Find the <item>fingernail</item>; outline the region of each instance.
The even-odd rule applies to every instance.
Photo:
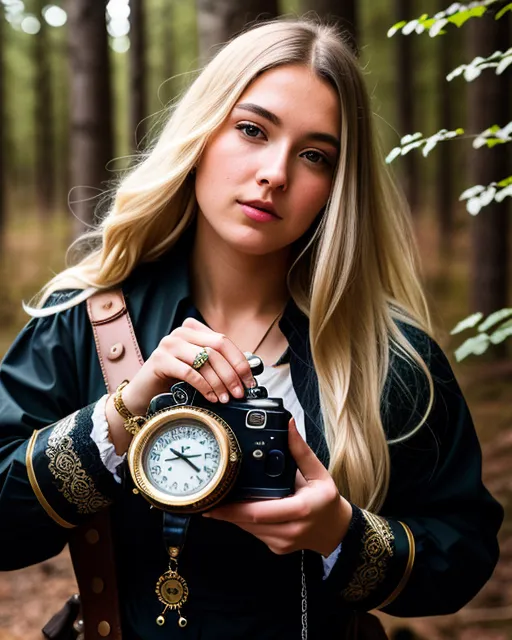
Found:
[[[247,388],[254,388],[256,385],[256,380],[252,377],[246,378],[244,382]]]
[[[233,395],[238,396],[236,397],[241,397],[245,394],[244,393],[243,389],[239,386],[238,386],[233,389]]]
[[[222,403],[227,403],[229,400],[229,395],[225,393],[224,393],[220,395],[219,399],[220,399]]]

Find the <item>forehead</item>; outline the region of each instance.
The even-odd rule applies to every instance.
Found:
[[[265,108],[276,115],[283,121],[283,125],[293,123],[307,130],[323,131],[339,136],[340,130],[340,109],[339,98],[335,89],[325,80],[316,75],[314,71],[303,65],[285,65],[265,72],[254,81],[244,92],[237,103],[254,103]]]

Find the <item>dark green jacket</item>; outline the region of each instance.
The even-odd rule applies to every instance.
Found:
[[[162,609],[154,594],[155,582],[168,565],[161,538],[161,513],[117,483],[103,465],[90,435],[92,410],[105,389],[86,309],[83,303],[43,319],[32,319],[13,343],[0,369],[0,570],[15,569],[45,560],[63,550],[70,528],[87,520],[90,514],[111,505],[125,637],[162,638],[234,637],[273,637],[255,631],[257,624],[274,625],[276,637],[288,637],[278,627],[296,614],[300,605],[300,554],[274,555],[262,542],[231,524],[193,516],[180,567],[190,586],[191,623],[186,630],[161,630],[153,622]],[[370,610],[385,603],[385,612],[400,616],[438,615],[456,611],[473,597],[490,576],[498,558],[497,532],[502,520],[502,509],[481,482],[481,453],[469,412],[449,365],[439,346],[421,331],[402,324],[401,329],[427,363],[435,381],[435,402],[426,424],[411,439],[390,447],[392,470],[388,496],[378,518],[354,507],[354,517],[334,568],[325,581],[319,554],[307,552],[308,595],[311,611],[324,616],[326,608]],[[183,252],[175,251],[154,263],[140,266],[122,286],[142,353],[146,359],[164,336],[182,321],[185,307],[190,304],[187,261]],[[289,342],[290,367],[294,387],[305,414],[307,440],[325,465],[328,461],[319,406],[318,389],[309,346],[307,318],[290,302],[279,325]],[[429,396],[425,377],[413,366],[393,357],[382,403],[383,423],[390,439],[408,431],[422,416]],[[51,303],[61,302],[74,294],[65,293],[54,296]],[[217,630],[207,635],[202,627]]]

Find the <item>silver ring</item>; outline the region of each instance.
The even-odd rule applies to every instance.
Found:
[[[209,356],[208,357],[208,352],[203,348],[196,356],[192,364],[192,368],[196,370],[200,369],[208,360]]]

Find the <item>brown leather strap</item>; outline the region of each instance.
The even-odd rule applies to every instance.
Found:
[[[108,390],[111,394],[123,380],[133,376],[144,362],[135,336],[133,328],[121,289],[96,294],[87,300],[87,307],[92,326],[102,372]]]
[[[96,514],[85,524],[71,531],[70,549],[81,598],[85,640],[122,640],[115,561],[111,531],[110,512],[106,509]],[[87,306],[103,376],[109,393],[113,392],[124,379],[131,379],[144,362],[138,346],[122,292],[117,290],[95,294],[87,300]]]
[[[83,622],[84,640],[122,640],[119,608],[117,582],[111,533],[110,513],[107,509],[96,514],[89,519],[87,523],[78,527],[72,531],[69,544],[74,569],[80,593],[81,607],[81,615]]]

